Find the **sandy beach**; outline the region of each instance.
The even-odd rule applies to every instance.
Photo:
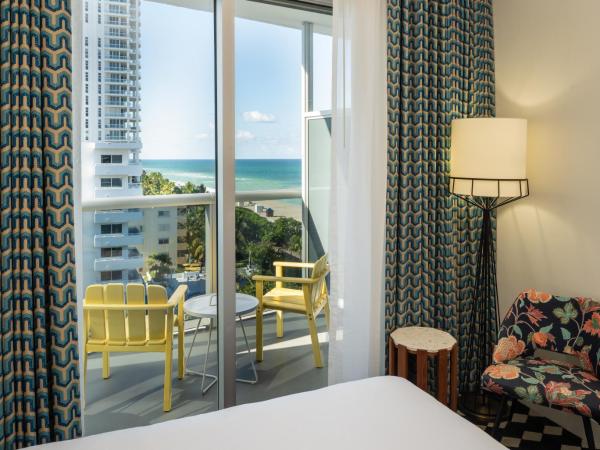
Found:
[[[293,203],[281,200],[265,200],[250,204],[246,203],[244,207],[253,211],[255,210],[255,203],[264,207],[265,209],[270,208],[274,210],[274,216],[271,218],[266,218],[272,221],[281,217],[290,217],[302,222],[302,214],[301,201],[299,200]],[[265,213],[260,213],[261,217],[266,217]]]

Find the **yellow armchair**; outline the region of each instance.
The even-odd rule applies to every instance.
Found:
[[[266,309],[275,310],[277,314],[277,337],[283,337],[283,312],[301,313],[307,317],[311,340],[315,366],[323,367],[316,323],[316,319],[320,311],[324,312],[328,329],[330,312],[328,291],[326,281],[326,277],[329,272],[326,254],[314,263],[274,262],[276,276],[258,275],[253,276],[256,286],[256,296],[259,302],[256,314],[256,361],[263,361],[263,314]],[[284,268],[305,268],[311,269],[310,278],[284,276]],[[275,282],[275,288],[264,294],[264,282]],[[290,284],[300,285],[300,289],[285,286]]]
[[[130,283],[125,287],[120,282],[103,285],[91,285],[87,287],[84,302],[85,349],[84,354],[84,380],[86,378],[88,354],[94,352],[101,352],[103,357],[103,378],[110,377],[109,356],[110,352],[165,352],[164,394],[163,409],[168,412],[171,408],[171,383],[173,340],[174,326],[178,331],[178,378],[182,379],[185,373],[184,360],[184,331],[183,308],[187,286],[179,286],[169,300],[165,287],[150,284],[147,288],[147,304],[146,300],[146,287],[142,284]]]

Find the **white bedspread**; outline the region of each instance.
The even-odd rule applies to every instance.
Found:
[[[100,450],[126,449],[131,450],[313,450],[368,450],[373,449],[408,450],[465,450],[506,449],[488,435],[407,381],[397,377],[378,377],[326,387],[322,389],[263,402],[239,406],[220,411],[179,419],[158,424],[101,434],[70,441],[40,446],[48,450],[69,450],[73,449]]]

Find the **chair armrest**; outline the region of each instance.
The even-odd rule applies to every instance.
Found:
[[[188,288],[186,285],[180,285],[180,287],[179,285],[173,294],[172,294],[167,303],[169,305],[174,306],[179,305],[177,306],[183,307],[183,305],[185,298],[185,294]]]
[[[254,275],[252,278],[253,281],[264,281],[273,282],[292,283],[303,284],[307,285],[310,284],[314,284],[318,279],[307,278],[285,277],[272,276],[262,275]]]
[[[279,267],[300,268],[314,268],[314,263],[291,262],[278,261],[274,261],[272,266]]]

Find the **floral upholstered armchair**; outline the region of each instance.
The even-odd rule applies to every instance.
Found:
[[[589,448],[594,448],[590,419],[600,421],[600,313],[600,304],[590,299],[578,297],[573,298],[557,296],[529,289],[519,295],[501,324],[498,343],[493,354],[493,364],[484,371],[481,382],[483,389],[501,395],[503,402],[497,417],[495,430],[496,434],[502,411],[508,399],[517,400],[572,412],[582,416]],[[575,356],[580,363],[573,363],[544,358],[537,354],[538,349]]]

